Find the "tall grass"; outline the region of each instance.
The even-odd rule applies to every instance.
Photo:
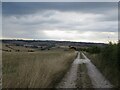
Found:
[[[55,86],[64,75],[65,73],[68,69],[76,56],[76,53],[72,51],[53,51],[46,51],[44,52],[3,52],[3,84],[3,88],[51,88]]]

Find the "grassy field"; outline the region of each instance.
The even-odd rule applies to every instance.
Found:
[[[2,77],[2,51],[0,49],[0,87],[1,89]]]
[[[28,50],[38,51],[35,49],[31,48],[27,47],[27,48],[23,46],[10,45],[9,45],[2,43],[2,47],[3,51],[7,50],[13,52],[17,52],[15,51],[19,50],[19,52],[28,52]]]
[[[71,64],[76,56],[76,53],[73,51],[55,50],[51,50],[47,51],[31,52],[3,52],[2,58],[3,64],[3,78],[2,82],[3,84],[3,88],[51,88],[55,86],[61,79],[64,75],[65,73],[69,68]]]

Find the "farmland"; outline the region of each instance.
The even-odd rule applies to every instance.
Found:
[[[76,56],[76,55],[75,51],[70,50],[68,51],[64,51],[64,49],[58,49],[60,50],[54,49],[56,50],[42,51],[33,51],[35,52],[22,51],[24,47],[20,48],[22,47],[19,48],[20,52],[17,52],[13,51],[9,52],[3,51],[3,81],[2,79],[3,88],[47,88],[54,87],[61,79],[64,75],[65,73],[69,68],[71,64]],[[16,47],[14,47],[15,49],[16,49]],[[17,50],[18,48],[17,46]]]
[[[87,46],[83,47],[78,45],[78,46],[75,45],[73,46],[57,44],[52,45],[48,42],[45,44],[40,46],[32,43],[31,41],[31,44],[27,43],[27,46],[20,41],[21,44],[10,43],[2,43],[2,62],[3,66],[2,71],[3,75],[2,84],[3,88],[60,88],[58,87],[67,88],[69,87],[74,88],[106,88],[119,87],[119,80],[118,82],[119,77],[118,56],[117,58],[118,53],[117,49],[119,50],[118,48],[119,44],[111,44],[99,46],[95,45],[91,46]],[[94,77],[91,76],[93,75]]]

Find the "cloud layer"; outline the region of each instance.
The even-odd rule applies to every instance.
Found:
[[[95,2],[81,2],[77,3],[69,2],[54,3],[48,2],[50,3],[44,3],[40,2],[38,3],[32,2],[12,3],[4,2],[3,5],[3,38],[18,38],[29,39],[56,40],[62,40],[79,41],[98,42],[106,42],[110,40],[115,41],[117,40],[118,20],[118,16],[117,10],[118,6],[117,3],[109,2],[103,3],[102,1],[101,3]]]

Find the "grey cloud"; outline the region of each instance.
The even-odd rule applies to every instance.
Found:
[[[82,33],[87,32],[91,32],[95,33],[95,32],[99,33],[106,32],[117,32],[117,8],[117,3],[96,3],[98,2],[90,3],[66,3],[62,3],[64,2],[58,3],[14,3],[5,3],[7,2],[3,3],[3,37],[14,38],[23,38],[42,39],[51,39],[55,38],[60,39],[57,37],[51,37],[47,36],[44,32],[46,30],[50,31],[53,30],[58,30],[67,32],[70,31],[75,31],[79,34],[77,38],[89,39],[90,41],[89,37],[86,37],[82,36]],[[105,35],[106,34],[100,34],[100,36],[94,35],[96,36],[90,37],[92,38],[103,39]],[[85,14],[86,15],[88,15],[87,19],[81,21],[78,19],[82,19],[83,19]],[[69,39],[66,35],[66,38],[64,39]],[[79,14],[82,16],[79,18]],[[76,15],[78,18],[77,18],[73,15]],[[80,13],[84,14],[82,15],[80,14]],[[80,38],[79,36],[80,34]]]
[[[110,10],[112,8],[116,9],[118,6],[117,2],[51,2],[53,3],[49,2],[3,2],[3,14],[6,15],[15,15],[26,14],[30,14],[40,11],[42,14],[42,11],[47,10],[52,10],[67,11],[74,11],[89,12],[100,13],[106,11],[106,10]]]
[[[88,2],[88,0],[44,0],[44,2]],[[30,1],[26,0],[3,0],[3,2],[43,2],[43,0],[28,0]],[[89,0],[89,2],[119,2],[119,0]]]

